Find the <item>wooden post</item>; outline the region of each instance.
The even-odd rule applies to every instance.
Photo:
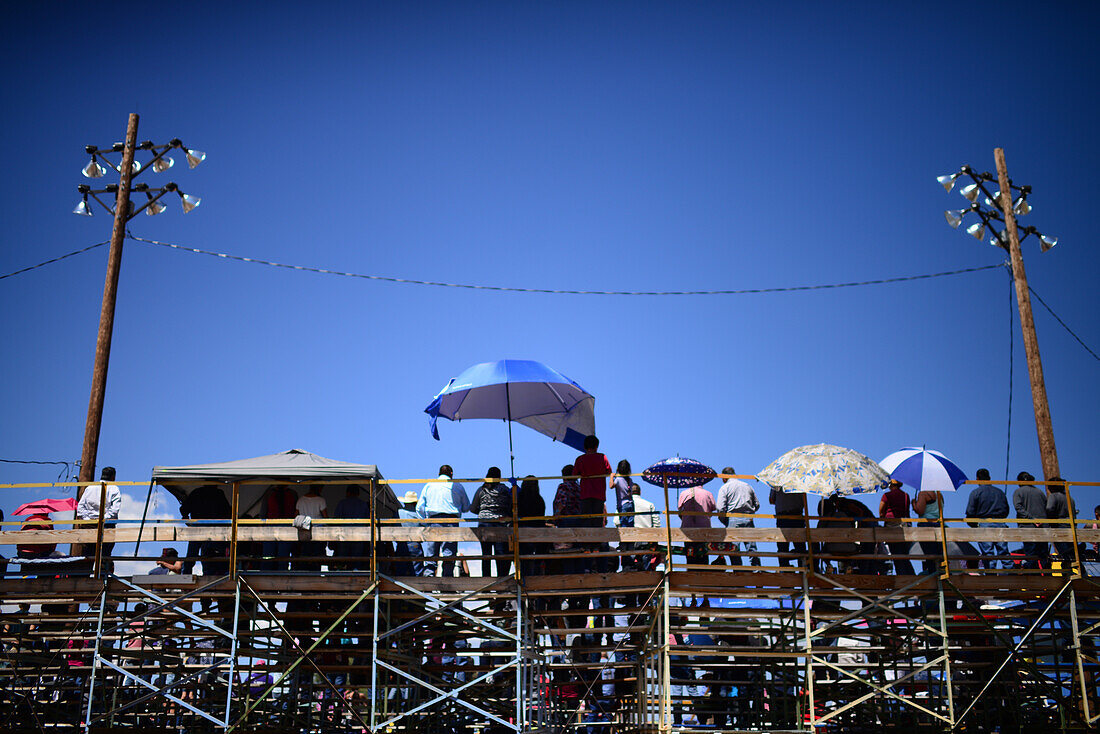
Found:
[[[950,577],[950,572],[944,515],[944,503],[942,494],[938,490],[936,494],[939,513],[939,524],[941,540],[941,547],[943,555],[943,577],[946,578]]]
[[[1011,264],[1016,292],[1034,409],[1041,459],[1046,480],[1060,475],[1051,419],[1030,300],[1030,295],[1020,246],[1004,152],[1002,148],[996,148],[994,152],[1000,189],[1000,205],[1005,218]]]
[[[102,551],[105,521],[106,482],[101,480],[100,487],[99,510],[97,524],[97,537],[95,546],[93,570],[93,577],[98,578],[101,573],[103,564]]]
[[[79,479],[84,482],[93,482],[97,455],[113,329],[114,315],[126,222],[129,218],[130,192],[139,116],[135,113],[130,113],[121,164],[120,179],[115,205],[115,213],[97,339],[91,391],[87,416]]]
[[[377,582],[377,571],[378,563],[377,556],[378,534],[376,505],[377,485],[373,477],[369,481],[370,502],[369,506],[370,526],[370,562],[371,566],[370,577],[372,583]]]
[[[237,540],[238,536],[239,512],[239,482],[233,482],[232,486],[231,505],[231,526],[229,558],[230,572],[230,577],[235,581],[237,577],[237,551],[238,545]]]
[[[1076,524],[1076,515],[1074,506],[1067,482],[1063,482],[1062,485],[1065,491],[1070,522],[1074,555],[1074,564],[1073,575],[1079,577],[1083,574],[1083,567],[1080,556]]]
[[[800,563],[805,563],[806,569],[809,573],[816,573],[816,562],[814,554],[811,532],[809,524],[810,520],[810,516],[808,508],[808,495],[803,492],[803,505],[805,532],[805,540],[807,555]],[[823,564],[823,569],[827,567]]]

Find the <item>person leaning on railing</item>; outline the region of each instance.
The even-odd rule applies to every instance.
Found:
[[[682,528],[711,528],[711,518],[716,509],[716,505],[713,493],[701,486],[693,486],[682,490],[679,496],[677,505],[680,515]],[[687,563],[693,565],[709,565],[708,543],[704,542],[686,542],[685,547],[685,553],[687,557]]]
[[[299,497],[296,491],[287,485],[281,484],[269,487],[261,502],[260,517],[266,520],[293,520],[297,514],[296,506]],[[263,567],[268,570],[288,571],[294,546],[293,541],[275,539],[262,541],[261,552],[264,558]]]
[[[1013,493],[1013,503],[1018,520],[1034,519],[1047,519],[1047,499],[1044,492],[1028,482],[1034,481],[1034,477],[1029,472],[1023,471],[1017,475],[1017,481],[1027,483],[1019,485]],[[1047,542],[1031,542],[1023,542],[1024,568],[1036,569],[1045,564],[1047,560],[1049,547]],[[1017,523],[1022,526],[1039,528],[1043,527],[1043,523]]]
[[[911,502],[909,496],[902,488],[902,483],[896,479],[890,479],[889,487],[880,500],[879,515],[885,527],[908,527],[901,521],[910,517]],[[914,568],[909,557],[912,545],[909,541],[901,540],[887,543],[895,575],[914,575]]]
[[[542,518],[546,512],[545,502],[541,496],[537,479],[532,475],[528,475],[522,481],[517,497],[517,512],[520,526],[530,528],[545,527],[546,523]],[[521,561],[521,567],[524,575],[541,574],[543,570],[542,560],[528,559]],[[540,554],[541,544],[527,542],[520,545],[520,553],[525,556]]]
[[[582,527],[602,528],[605,524],[607,481],[607,476],[611,474],[610,464],[606,456],[598,451],[599,439],[594,435],[588,435],[584,440],[584,453],[574,460],[574,470],[580,478],[579,483],[580,514],[587,517],[580,518]],[[607,559],[599,556],[594,563],[590,562],[585,563],[585,571],[594,570],[601,573],[607,572]],[[600,543],[587,543],[587,550],[597,552],[602,548]]]
[[[967,518],[1002,520],[1008,517],[1009,509],[1006,494],[1000,487],[989,484],[983,484],[975,487],[970,493],[965,514]],[[998,562],[991,557],[999,557],[1002,569],[1012,569],[1013,562],[1010,556],[1007,541],[983,540],[978,542],[980,557],[978,564],[988,569],[994,569]],[[993,522],[983,523],[969,522],[970,527],[981,528],[1004,528],[1008,526],[1003,522]],[[975,478],[980,481],[989,481],[991,477],[988,469],[982,468],[977,470]]]
[[[512,488],[501,481],[501,470],[495,465],[487,469],[484,482],[475,492],[468,511],[478,516],[478,526],[485,528],[504,528],[510,525],[512,514]],[[493,555],[495,558],[496,576],[507,576],[511,571],[511,557],[509,553],[507,540],[481,540],[482,568],[482,576],[492,576]]]
[[[1075,513],[1071,514],[1064,481],[1059,477],[1055,476],[1048,481],[1047,488],[1048,493],[1046,505],[1046,511],[1048,519],[1075,519]],[[1054,545],[1058,555],[1064,566],[1075,561],[1074,544],[1070,541],[1056,541]],[[1051,523],[1050,526],[1061,529],[1068,528],[1070,523]]]
[[[581,526],[582,522],[576,516],[580,514],[579,484],[572,478],[575,470],[573,464],[568,464],[562,467],[562,479],[557,488],[553,502],[554,526],[558,528],[572,528]],[[557,562],[552,572],[563,574],[579,573],[583,571],[583,565],[574,558],[564,558]],[[561,541],[553,543],[553,552],[563,554],[571,554],[575,552],[575,544],[567,541]]]
[[[918,492],[913,502],[913,508],[920,520],[918,525],[928,527],[937,525],[941,516],[943,505],[942,494],[938,491],[923,490]],[[939,556],[941,552],[940,544],[936,542],[919,542],[922,554],[928,556]],[[922,571],[925,575],[939,570],[939,561],[934,558],[926,558],[922,563]]]
[[[121,490],[115,484],[106,484],[105,492],[101,485],[105,482],[114,482],[116,478],[116,468],[107,465],[101,469],[100,483],[86,486],[81,495],[76,510],[76,519],[89,521],[98,520],[100,516],[100,502],[101,494],[106,498],[103,510],[104,528],[113,528],[119,516],[121,505]],[[110,559],[114,546],[114,542],[103,542],[101,550],[105,569],[107,573],[113,572],[113,563]],[[83,544],[83,555],[90,557],[95,556],[95,543]],[[88,524],[81,527],[85,530],[95,529],[95,525]]]
[[[752,487],[747,483],[734,477],[729,477],[720,488],[716,502],[719,521],[725,526],[731,528],[754,528],[754,522],[752,517],[728,517],[729,514],[753,515],[759,510],[760,503]],[[756,541],[744,541],[745,552],[750,555],[750,565],[760,567],[761,561],[757,553]],[[737,566],[741,565],[740,550],[740,542],[733,541],[728,544],[731,565]],[[737,473],[731,465],[722,469],[723,475],[731,475]]]
[[[463,486],[453,480],[453,468],[445,464],[440,466],[438,479],[424,484],[416,509],[419,515],[426,519],[456,519],[469,510],[470,504],[469,499]],[[457,554],[458,545],[457,541],[426,541],[423,545],[423,576],[435,576],[437,563],[436,556],[442,558],[442,573],[444,577],[454,576],[454,558]],[[457,527],[457,524],[429,523],[429,527]]]
[[[804,512],[804,499],[803,495],[792,493],[786,493],[773,487],[769,494],[769,501],[774,507],[777,528],[807,528],[807,522]],[[792,566],[792,560],[783,556],[792,550],[792,543],[779,540],[776,544],[779,555],[778,566]],[[808,552],[805,542],[795,541],[793,545],[793,552],[801,556]],[[800,565],[802,560],[797,560],[793,565]]]

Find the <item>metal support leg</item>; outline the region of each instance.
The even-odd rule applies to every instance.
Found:
[[[516,658],[517,662],[516,675],[516,698],[515,721],[518,726],[522,727],[524,700],[524,690],[523,672],[525,667],[523,659],[523,622],[522,587],[517,573],[516,594]]]
[[[1072,643],[1074,651],[1078,678],[1080,686],[1082,711],[1086,723],[1091,723],[1092,719],[1090,710],[1086,677],[1085,676],[1083,654],[1077,614],[1077,604],[1075,591],[1071,588],[1069,592],[1069,604],[1072,635]]]
[[[234,604],[233,623],[231,631],[228,681],[227,696],[223,726],[228,727],[230,723],[230,715],[236,668],[239,614],[240,610],[240,586],[239,577],[235,577],[234,590]]]
[[[661,638],[659,642],[661,651],[661,683],[660,692],[661,698],[659,727],[661,732],[670,732],[672,725],[671,700],[671,680],[669,646],[669,637],[671,633],[669,600],[670,592],[669,571],[666,570],[664,578],[663,619]]]
[[[940,619],[940,627],[944,665],[944,670],[948,711],[948,719],[952,728],[955,724],[953,697],[953,688],[949,638],[948,636],[946,608],[943,584],[942,578],[937,584]]]
[[[94,648],[92,667],[89,678],[88,693],[88,699],[85,712],[84,727],[86,734],[90,730],[96,673],[100,659],[100,647],[103,635],[103,624],[107,599],[107,591],[110,580],[104,578],[103,588],[100,594],[100,606],[98,615],[96,641]]]
[[[380,588],[376,582],[374,598],[372,648],[371,685],[370,716],[370,731],[375,733],[377,724],[377,690],[378,668],[378,635],[381,594]]]
[[[811,613],[810,609],[811,605],[808,586],[809,582],[809,575],[805,569],[801,573],[803,585],[803,613],[804,635],[806,659],[805,670],[808,701],[808,718],[811,732],[816,725],[815,695],[813,663],[813,634]],[[811,560],[809,566],[813,565]]]

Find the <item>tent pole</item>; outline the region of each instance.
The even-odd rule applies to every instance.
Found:
[[[154,483],[151,479],[144,507],[141,522],[139,528],[139,532],[135,546],[134,557],[137,558],[144,527],[146,522],[151,496],[154,487]]]
[[[508,432],[509,438],[510,468],[510,478],[515,480],[514,463],[514,455],[512,435],[512,422],[510,408],[510,387],[508,383],[505,383]]]

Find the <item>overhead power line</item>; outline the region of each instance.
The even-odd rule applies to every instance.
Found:
[[[97,248],[108,244],[108,241],[103,241],[83,248],[42,262],[25,268],[2,275],[0,275],[0,280],[31,271],[42,267]]]
[[[781,287],[715,290],[673,291],[608,291],[532,288],[432,281],[338,271],[308,266],[289,264],[205,250],[129,235],[129,239],[182,251],[273,267],[337,276],[404,284],[492,291],[565,295],[644,296],[693,296],[738,295],[806,291],[875,285],[928,279],[983,271],[1004,267],[1003,263],[925,274],[851,282]]]
[[[1036,298],[1040,303],[1071,336],[1087,351],[1096,359],[1100,362],[1100,356],[1083,341],[1050,307],[1034,289],[1029,286],[1029,290]]]

